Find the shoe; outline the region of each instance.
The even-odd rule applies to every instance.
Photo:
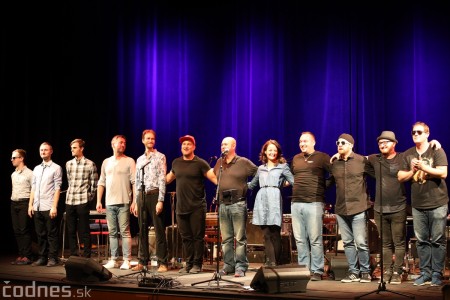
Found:
[[[245,277],[245,272],[243,270],[239,269],[238,268],[235,272],[234,277]]]
[[[43,266],[47,265],[47,260],[43,258],[39,258],[38,260],[32,263],[32,266]]]
[[[157,270],[158,273],[163,273],[168,271],[168,269],[167,265],[161,264],[160,264],[159,268]]]
[[[192,269],[189,270],[189,273],[194,274],[196,274],[202,271],[201,268],[201,266],[194,265],[192,268]]]
[[[129,270],[131,267],[130,261],[126,259],[125,259],[120,267],[121,270]]]
[[[230,274],[233,272],[228,272],[227,270],[223,269],[219,271],[219,275],[221,276],[225,276]]]
[[[144,265],[139,263],[130,270],[135,271],[142,271],[144,269]]]
[[[47,265],[45,266],[49,267],[53,267],[59,264],[57,260],[54,258],[50,258],[48,261]]]
[[[360,282],[363,283],[370,283],[372,279],[371,275],[369,273],[365,272],[361,273],[361,275]]]
[[[22,257],[22,259],[20,261],[16,262],[16,265],[28,265],[32,263],[32,261],[27,257]]]
[[[11,264],[12,265],[20,264],[21,260],[22,262],[23,257],[17,257],[16,260],[12,261]]]
[[[389,283],[392,284],[401,284],[401,278],[400,274],[397,273],[399,272],[394,272],[391,277]]]
[[[118,263],[116,262],[117,261],[112,259],[110,260],[104,265],[102,266],[105,267],[107,269],[116,268],[118,267]]]
[[[431,284],[431,279],[427,276],[422,274],[421,276],[417,278],[414,282],[414,286],[422,286],[427,284]]]
[[[431,286],[441,286],[443,284],[442,280],[442,276],[438,273],[433,273],[431,282]]]
[[[180,275],[181,274],[187,274],[189,273],[191,268],[185,267],[179,270]]]
[[[383,277],[384,282],[390,282],[390,281],[392,277],[392,273],[389,269],[389,271],[384,272]],[[378,281],[378,283],[381,283],[381,276]]]
[[[313,281],[321,281],[322,279],[322,274],[318,273],[313,273],[311,276],[310,280]]]
[[[349,273],[345,278],[341,279],[341,282],[345,283],[358,282],[360,281],[360,277],[359,279],[358,275],[351,273]]]

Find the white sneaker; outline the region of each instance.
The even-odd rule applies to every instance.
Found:
[[[106,269],[117,268],[118,266],[118,265],[116,261],[117,260],[110,259],[112,260],[110,260],[104,265],[102,266],[105,267]]]
[[[129,270],[131,267],[130,261],[125,259],[120,267],[121,270]]]

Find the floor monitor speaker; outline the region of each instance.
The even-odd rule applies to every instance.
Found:
[[[112,273],[96,261],[94,259],[75,256],[70,256],[65,264],[66,275],[66,279],[71,281],[80,282],[95,282],[106,281],[112,278]]]
[[[334,280],[340,280],[347,276],[348,270],[348,263],[346,257],[340,257],[332,256],[331,259],[330,271],[332,274],[334,278]]]
[[[300,292],[306,292],[306,287],[310,279],[310,273],[306,266],[290,266],[266,267],[260,267],[251,282],[249,286],[255,290],[270,293],[277,293]]]

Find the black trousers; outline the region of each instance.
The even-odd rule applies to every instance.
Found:
[[[177,214],[177,222],[179,231],[182,241],[182,247],[187,269],[191,268],[195,265],[201,267],[203,263],[203,258],[205,246],[204,238],[205,234],[206,207],[202,207],[197,209],[193,212],[189,214]]]
[[[31,220],[28,215],[28,208],[29,200],[21,200],[19,201],[11,201],[11,212],[12,226],[15,236],[17,244],[18,250],[18,256],[22,257],[26,257],[32,260],[32,250],[31,243],[32,245],[31,228]]]
[[[91,244],[90,227],[89,223],[90,223],[89,213],[90,215],[89,202],[88,203],[76,205],[66,205],[66,221],[68,233],[68,239],[70,251],[70,255],[74,255],[78,256],[78,245],[77,232],[80,239],[80,242],[84,244],[83,253],[83,257],[90,258],[92,249]]]
[[[261,228],[264,235],[264,246],[266,258],[266,262],[274,263],[278,266],[280,261],[282,248],[281,239],[281,227],[276,225],[262,225]]]
[[[156,206],[158,202],[158,193],[148,195],[144,194],[144,199],[141,192],[138,197],[138,202],[139,214],[138,214],[140,230],[139,239],[139,249],[140,255],[139,262],[144,265],[147,265],[149,261],[149,246],[148,231],[149,225],[152,222],[155,229],[155,240],[156,255],[158,259],[158,265],[162,264],[167,265],[168,263],[168,250],[164,220],[164,209],[158,216],[156,213]],[[145,204],[141,204],[144,200]]]
[[[39,249],[38,251],[39,257],[45,259],[49,258],[58,259],[58,250],[59,246],[58,231],[58,225],[57,218],[50,218],[49,214],[50,210],[46,211],[34,211],[34,218],[35,228],[38,240],[38,245]]]

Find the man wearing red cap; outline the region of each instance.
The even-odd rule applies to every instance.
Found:
[[[217,179],[212,169],[206,161],[194,154],[196,143],[194,137],[190,135],[186,135],[180,138],[182,156],[175,159],[172,163],[172,167],[166,178],[167,185],[177,178],[176,185],[176,193],[177,197],[176,208],[177,225],[182,239],[182,247],[186,266],[179,271],[182,274],[193,274],[201,272],[205,245],[204,240],[207,205],[204,179],[205,177],[215,184],[217,184]]]

